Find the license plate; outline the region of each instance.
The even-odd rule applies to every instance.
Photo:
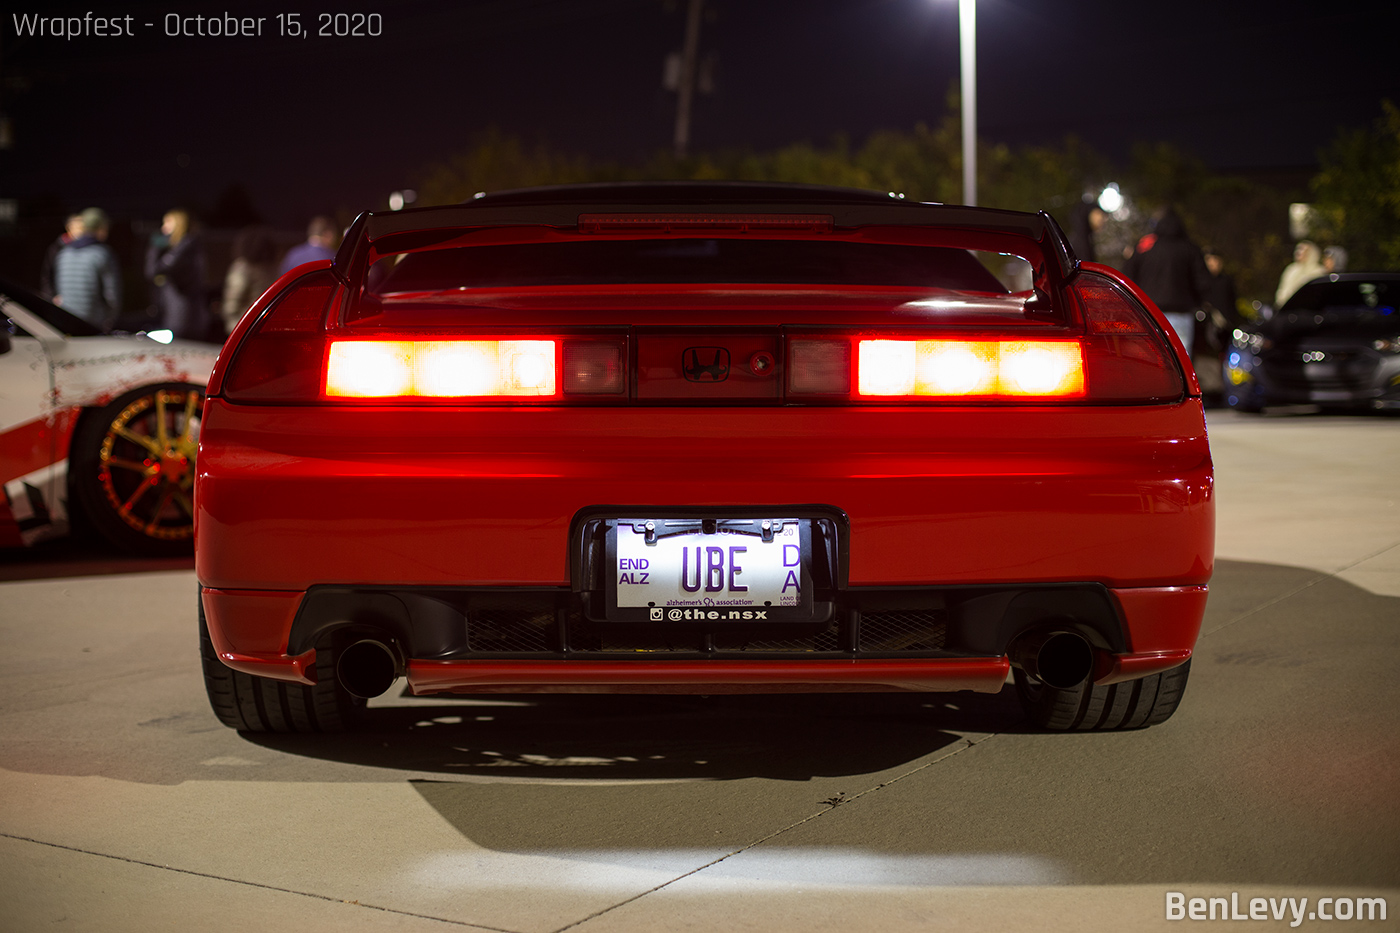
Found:
[[[610,560],[608,614],[610,620],[678,623],[753,624],[812,620],[813,616],[810,519],[776,518],[662,519],[619,519],[609,528],[607,552]]]

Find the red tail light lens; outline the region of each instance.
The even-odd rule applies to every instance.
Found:
[[[327,351],[325,394],[333,398],[397,398],[401,397],[474,398],[509,396],[556,397],[558,341],[550,340],[332,340]]]
[[[274,401],[315,399],[319,396],[324,349],[324,322],[337,290],[337,281],[329,271],[323,270],[302,277],[292,284],[259,319],[237,349],[223,383],[223,392],[229,399],[241,401]]]
[[[1095,400],[1145,403],[1173,401],[1184,396],[1185,384],[1175,355],[1148,313],[1103,276],[1088,273],[1080,275],[1071,289],[1080,304],[1088,333],[1085,350],[1089,396]]]
[[[889,397],[912,396],[977,399],[1080,398],[1085,395],[1084,365],[1080,341],[1072,339],[1006,340],[876,340],[860,340],[858,347],[858,394],[863,397]]]

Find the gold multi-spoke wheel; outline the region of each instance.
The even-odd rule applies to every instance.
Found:
[[[97,412],[88,414],[75,433],[70,471],[74,491],[95,528],[113,543],[147,553],[164,554],[188,552],[192,545],[194,513],[193,490],[203,392],[196,386],[174,384],[146,387],[129,392]]]

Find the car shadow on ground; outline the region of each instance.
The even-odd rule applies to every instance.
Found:
[[[193,555],[173,557],[149,557],[123,553],[92,535],[79,532],[65,538],[41,542],[27,548],[0,548],[0,582],[187,570],[195,568]]]
[[[729,780],[755,777],[799,781],[816,777],[879,772],[911,762],[961,741],[965,735],[1029,729],[1011,688],[996,694],[813,694],[697,696],[610,695],[555,695],[452,697],[427,705],[370,708],[362,732],[336,736],[244,734],[245,741],[284,753],[371,767],[459,775],[587,780]]]

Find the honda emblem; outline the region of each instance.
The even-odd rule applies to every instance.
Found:
[[[682,352],[682,371],[686,380],[693,382],[722,382],[728,377],[730,366],[730,355],[727,349],[720,347],[691,347]]]

